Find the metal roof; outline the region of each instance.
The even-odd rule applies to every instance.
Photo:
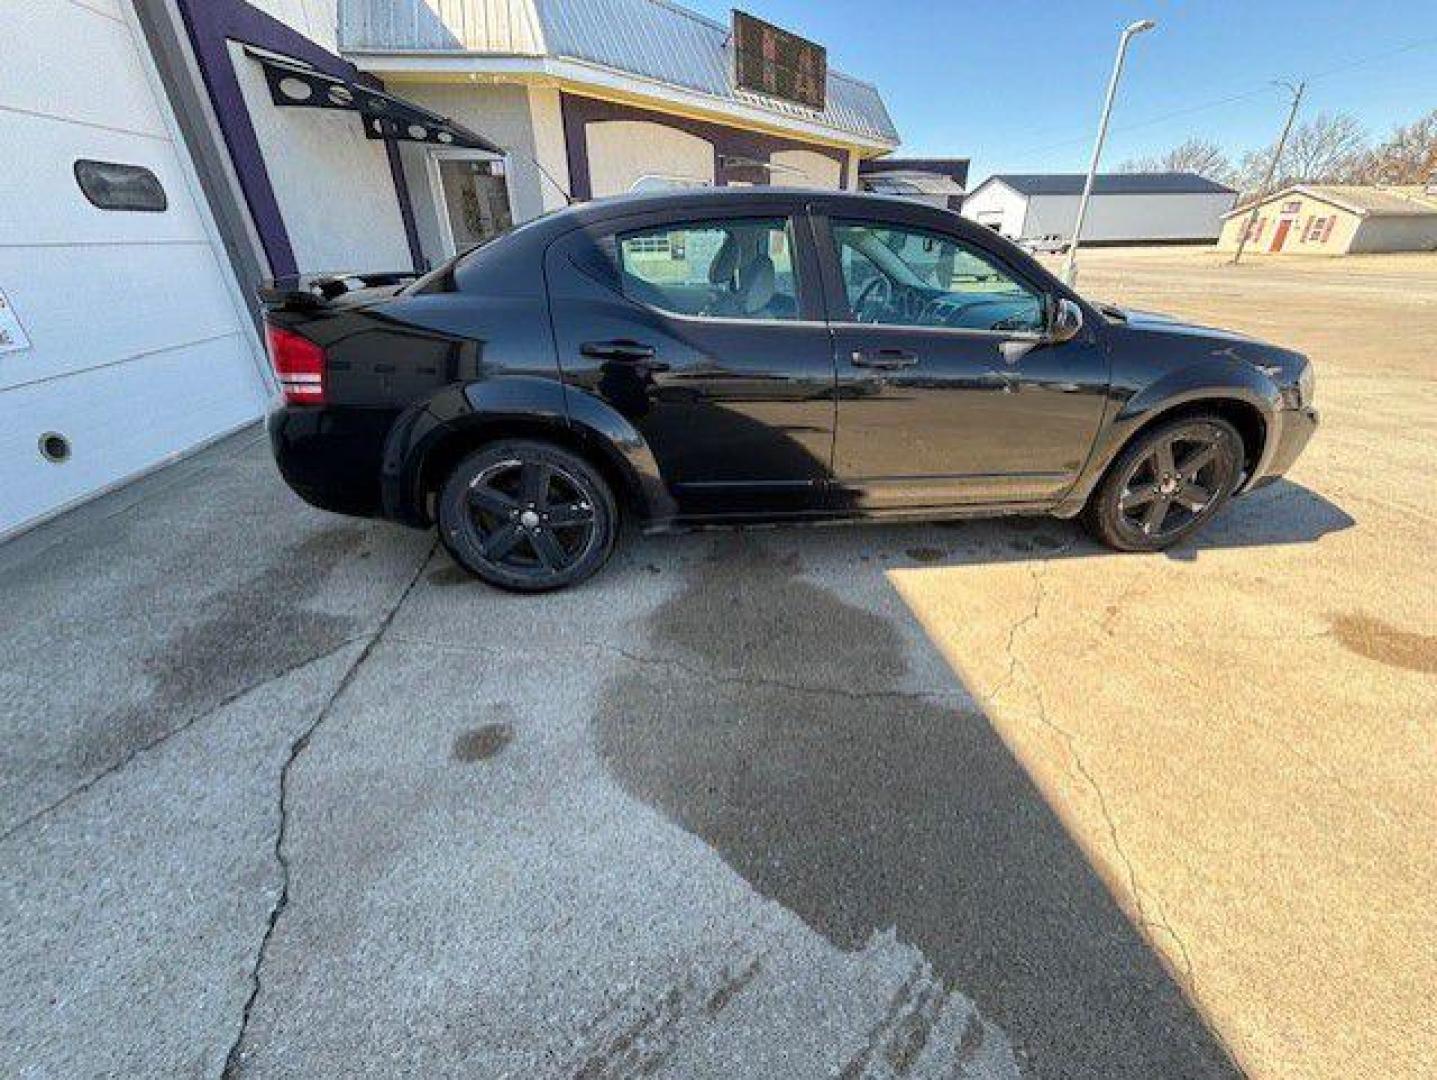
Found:
[[[1236,194],[1234,189],[1193,173],[1181,172],[1155,172],[1151,173],[1119,173],[1097,174],[1092,192],[1097,195],[1132,194]],[[1081,196],[1086,174],[1070,174],[995,174],[983,182],[999,181],[1021,194],[1031,196]]]
[[[829,68],[825,110],[819,111],[740,90],[733,86],[729,28],[666,0],[339,0],[340,48],[345,53],[455,54],[504,57],[525,56],[570,59],[703,94],[723,103],[740,104],[798,120],[817,123],[870,140],[896,145],[900,139],[876,87]]]
[[[1297,194],[1309,196],[1361,216],[1437,216],[1437,193],[1430,192],[1421,185],[1394,185],[1390,186],[1299,184],[1281,189],[1261,200],[1262,205]],[[1254,202],[1249,201],[1227,213],[1226,217],[1251,211]]]

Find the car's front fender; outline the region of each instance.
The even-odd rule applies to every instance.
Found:
[[[1265,436],[1255,458],[1254,476],[1261,473],[1273,453],[1282,399],[1276,383],[1259,369],[1241,360],[1212,359],[1171,369],[1154,380],[1135,386],[1125,382],[1116,372],[1107,416],[1080,478],[1055,511],[1064,517],[1078,513],[1115,458],[1135,434],[1159,418],[1185,408],[1207,404],[1236,405],[1252,409],[1262,420]]]

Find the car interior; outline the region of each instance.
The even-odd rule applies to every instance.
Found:
[[[1044,308],[1041,297],[980,255],[945,238],[876,225],[835,224],[834,232],[852,317],[861,323],[965,329],[999,332],[1041,332]]]
[[[868,324],[964,329],[992,332],[1037,333],[1044,327],[1042,297],[978,253],[943,237],[869,223],[835,223],[834,229],[852,320]],[[618,237],[617,250],[623,292],[632,299],[661,310],[688,316],[785,320],[799,317],[789,229],[783,219],[747,219],[665,226]]]
[[[683,315],[761,319],[796,319],[799,312],[791,258],[792,246],[784,220],[748,220],[665,227],[619,238],[622,287],[627,296],[653,307]]]

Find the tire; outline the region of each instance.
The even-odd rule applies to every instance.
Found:
[[[440,492],[437,511],[439,538],[456,562],[484,582],[503,589],[522,592],[543,592],[581,583],[601,569],[611,555],[618,532],[619,516],[613,493],[599,472],[583,458],[550,442],[505,439],[487,445],[462,460],[446,480]]]
[[[1083,519],[1090,532],[1104,544],[1119,551],[1158,551],[1182,542],[1203,527],[1225,504],[1242,480],[1245,452],[1241,436],[1229,422],[1213,414],[1198,414],[1169,422],[1139,433],[1117,456],[1085,507]]]

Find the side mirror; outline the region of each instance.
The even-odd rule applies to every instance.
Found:
[[[1047,337],[1051,344],[1061,344],[1071,340],[1079,334],[1083,325],[1082,309],[1072,300],[1059,297],[1053,305]]]

